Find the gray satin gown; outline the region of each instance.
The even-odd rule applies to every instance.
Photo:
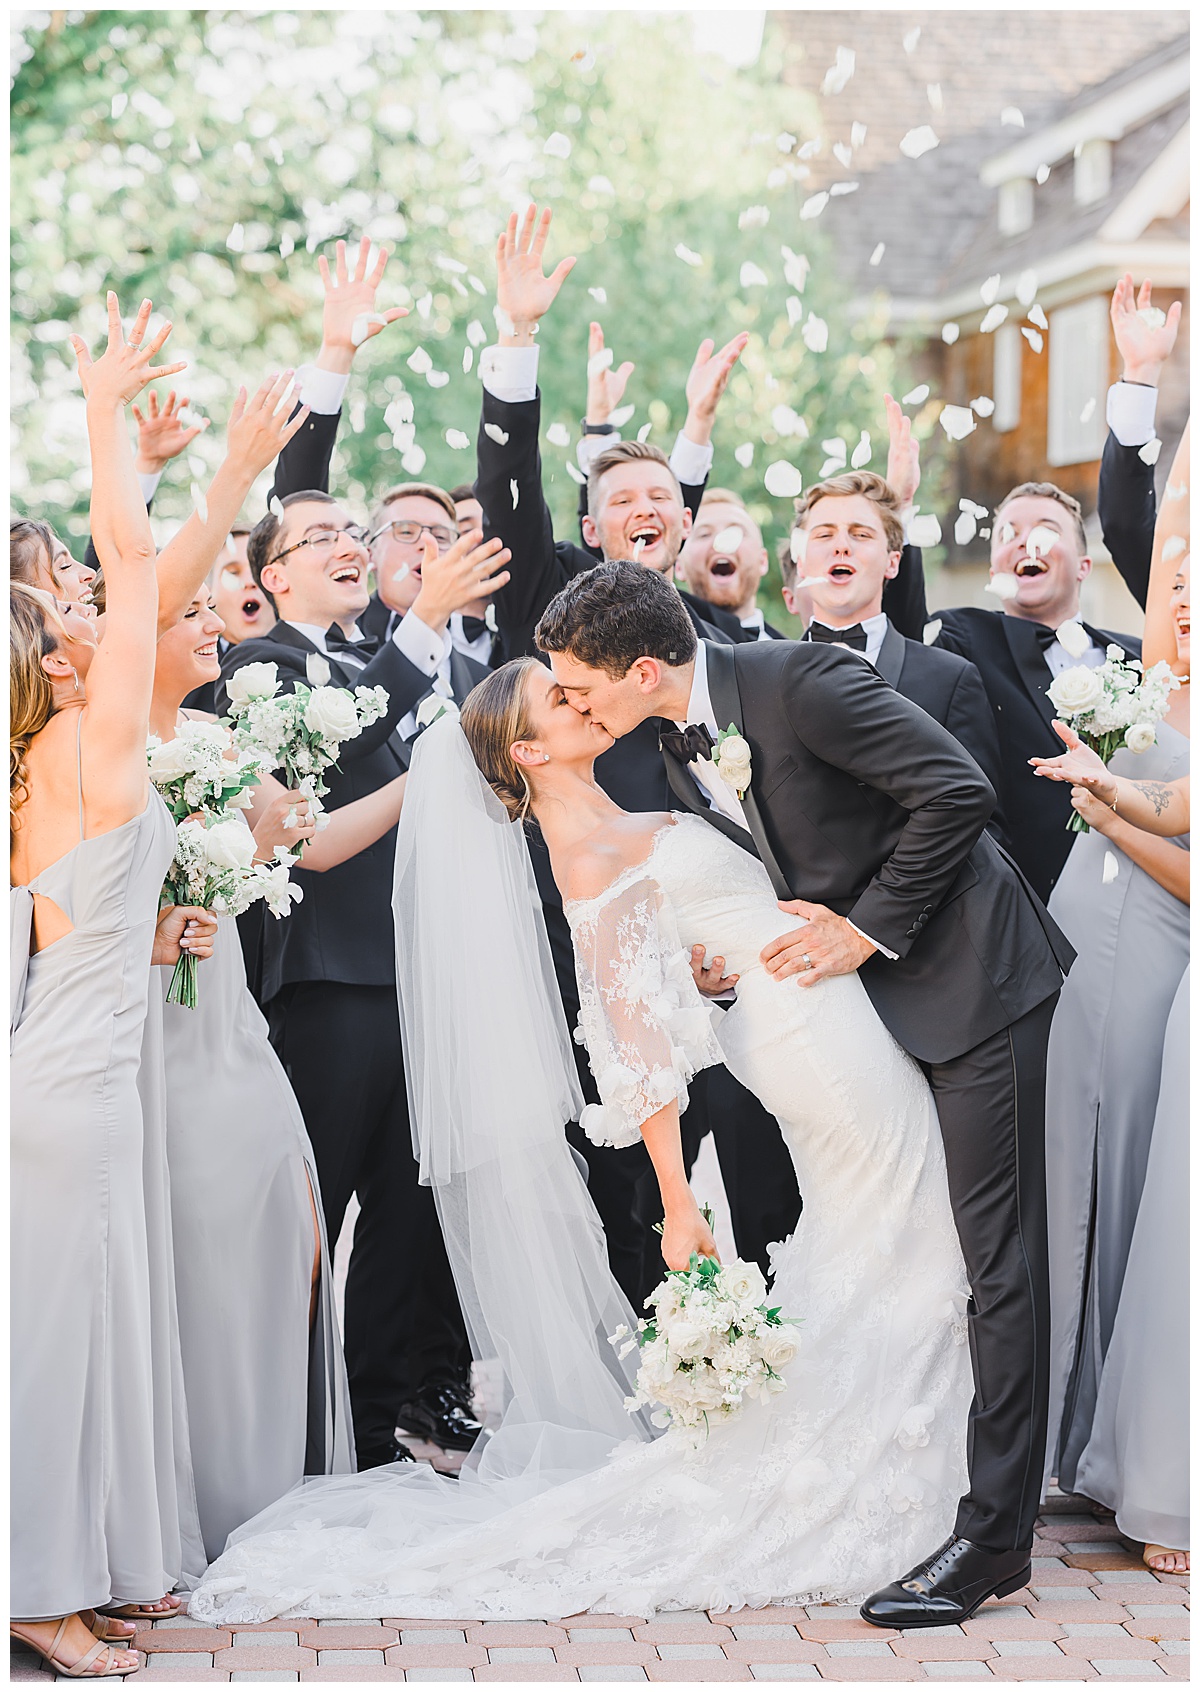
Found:
[[[191,1010],[164,1002],[172,971],[160,968],[156,1009],[161,1017],[165,1128],[175,1255],[175,1277],[194,1476],[205,1549],[210,1560],[220,1555],[230,1532],[287,1492],[307,1474],[355,1472],[346,1372],[333,1300],[333,1275],[314,1157],[294,1093],[268,1038],[266,1023],[247,988],[235,920],[221,917],[213,957],[198,966],[198,1006]],[[322,1271],[312,1336],[309,1315],[314,1246],[313,1200],[320,1233]]]
[[[1051,1281],[1051,1377],[1047,1478],[1056,1474],[1064,1492],[1079,1488],[1079,1460],[1092,1434],[1099,1384],[1113,1334],[1142,1194],[1159,1091],[1167,1022],[1188,959],[1189,907],[1162,888],[1104,836],[1094,831],[1077,838],[1048,908],[1079,954],[1062,989],[1048,1050],[1046,1131],[1048,1222]],[[1173,780],[1189,772],[1189,741],[1165,722],[1158,725],[1158,743],[1142,756],[1119,751],[1109,764],[1113,772],[1136,780]],[[1105,859],[1117,874],[1104,883]],[[1183,836],[1171,845],[1186,851],[1189,842]]]
[[[154,1601],[176,1585],[184,1559],[173,1435],[180,1406],[159,1390],[172,1346],[170,1310],[154,1270],[164,1243],[153,1236],[160,1220],[145,1192],[143,1121],[137,1083],[151,983],[151,955],[162,880],[173,853],[174,827],[162,801],[152,791],[143,813],[112,831],[84,840],[82,799],[79,842],[28,886],[13,889],[11,1053],[11,1614],[25,1620],[48,1618],[111,1602]],[[72,931],[30,957],[33,892],[53,900],[73,923]]]
[[[1118,1527],[1131,1538],[1179,1550],[1190,1548],[1189,1462],[1189,973],[1184,973],[1168,1020],[1160,1087],[1143,1188],[1113,1331],[1101,1375],[1089,1441],[1079,1460],[1076,1482],[1081,1492],[1115,1510]]]

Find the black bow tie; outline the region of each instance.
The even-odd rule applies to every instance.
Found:
[[[810,641],[843,644],[860,651],[865,651],[868,644],[868,635],[860,623],[844,629],[836,630],[814,620],[809,626],[805,637]]]
[[[698,758],[710,758],[714,742],[707,726],[690,724],[683,729],[667,728],[660,730],[659,740],[661,749],[671,753],[686,765]]]
[[[464,614],[462,618],[463,635],[466,642],[472,645],[486,634],[490,635],[492,632],[489,628],[485,619]]]
[[[1057,643],[1056,629],[1039,623],[1033,623],[1035,637],[1041,651],[1046,652]]]
[[[339,624],[335,623],[325,632],[325,645],[328,654],[348,653],[359,658],[364,664],[375,655],[377,644],[369,635],[355,640],[347,636]]]

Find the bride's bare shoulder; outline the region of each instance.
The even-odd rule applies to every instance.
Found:
[[[563,897],[572,902],[592,899],[602,893],[625,871],[645,861],[652,851],[657,834],[674,820],[666,813],[635,813],[624,815],[602,825],[573,848],[563,865]]]

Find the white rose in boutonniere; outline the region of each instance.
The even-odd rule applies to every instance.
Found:
[[[418,729],[425,729],[445,715],[457,720],[460,714],[455,701],[433,691],[421,702],[416,711],[415,718]]]
[[[713,754],[713,764],[721,778],[735,791],[739,800],[743,798],[750,784],[752,773],[750,745],[732,723],[727,730],[719,732]]]

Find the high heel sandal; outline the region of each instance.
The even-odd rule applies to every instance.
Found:
[[[121,1677],[136,1672],[141,1666],[141,1659],[134,1652],[135,1661],[128,1666],[119,1665],[114,1654],[115,1647],[100,1639],[73,1664],[67,1664],[55,1655],[72,1616],[68,1615],[62,1619],[49,1649],[40,1645],[17,1626],[10,1625],[10,1636],[19,1639],[38,1655],[55,1672],[69,1678],[96,1678]]]
[[[129,1633],[124,1633],[113,1631],[114,1626],[119,1626],[121,1619],[104,1615],[93,1609],[79,1612],[80,1618],[96,1638],[119,1646],[123,1641],[131,1650],[137,1633],[136,1622]],[[86,1620],[90,1615],[91,1621]]]
[[[155,1608],[149,1605],[131,1602],[125,1603],[114,1603],[98,1607],[96,1614],[117,1619],[148,1620],[163,1620],[176,1616],[182,1608],[182,1601],[167,1593],[159,1603],[168,1602],[168,1608],[164,1609]]]

